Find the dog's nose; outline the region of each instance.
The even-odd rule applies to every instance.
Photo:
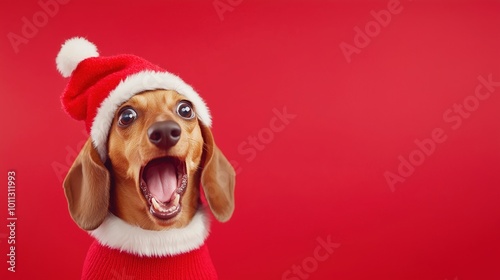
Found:
[[[175,145],[179,141],[181,134],[181,127],[174,121],[168,120],[170,121],[163,121],[157,122],[152,125],[148,128],[148,135],[149,141],[155,145],[160,148],[169,148]]]

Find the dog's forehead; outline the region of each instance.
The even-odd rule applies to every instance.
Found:
[[[153,90],[149,91],[145,91],[134,96],[123,105],[129,105],[135,107],[139,107],[152,109],[156,106],[164,107],[176,106],[177,102],[184,98],[183,96],[173,90]]]

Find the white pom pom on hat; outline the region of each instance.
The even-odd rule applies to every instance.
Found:
[[[69,77],[76,68],[79,63],[84,60],[91,57],[98,57],[99,55],[97,48],[94,44],[82,37],[76,37],[69,39],[62,45],[60,50],[56,58],[56,62],[57,68],[63,77]]]

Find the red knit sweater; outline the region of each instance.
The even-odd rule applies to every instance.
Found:
[[[207,248],[205,244],[199,248],[189,252],[175,256],[157,257],[142,257],[123,252],[103,246],[98,241],[94,241],[87,254],[84,265],[82,275],[82,280],[158,280],[162,279],[181,280],[214,280],[218,278]]]

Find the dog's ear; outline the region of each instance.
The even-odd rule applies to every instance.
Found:
[[[75,160],[66,177],[63,184],[71,216],[80,228],[87,230],[92,230],[97,228],[103,221],[108,213],[109,201],[110,177],[109,172],[102,162],[99,155],[93,146],[92,140],[89,138]]]
[[[201,182],[205,196],[208,202],[210,208],[216,219],[221,222],[225,222],[230,219],[234,210],[234,198],[235,176],[235,172],[232,166],[215,144],[212,133],[209,128],[200,123],[202,134],[204,141],[204,153],[202,159],[202,167]]]

